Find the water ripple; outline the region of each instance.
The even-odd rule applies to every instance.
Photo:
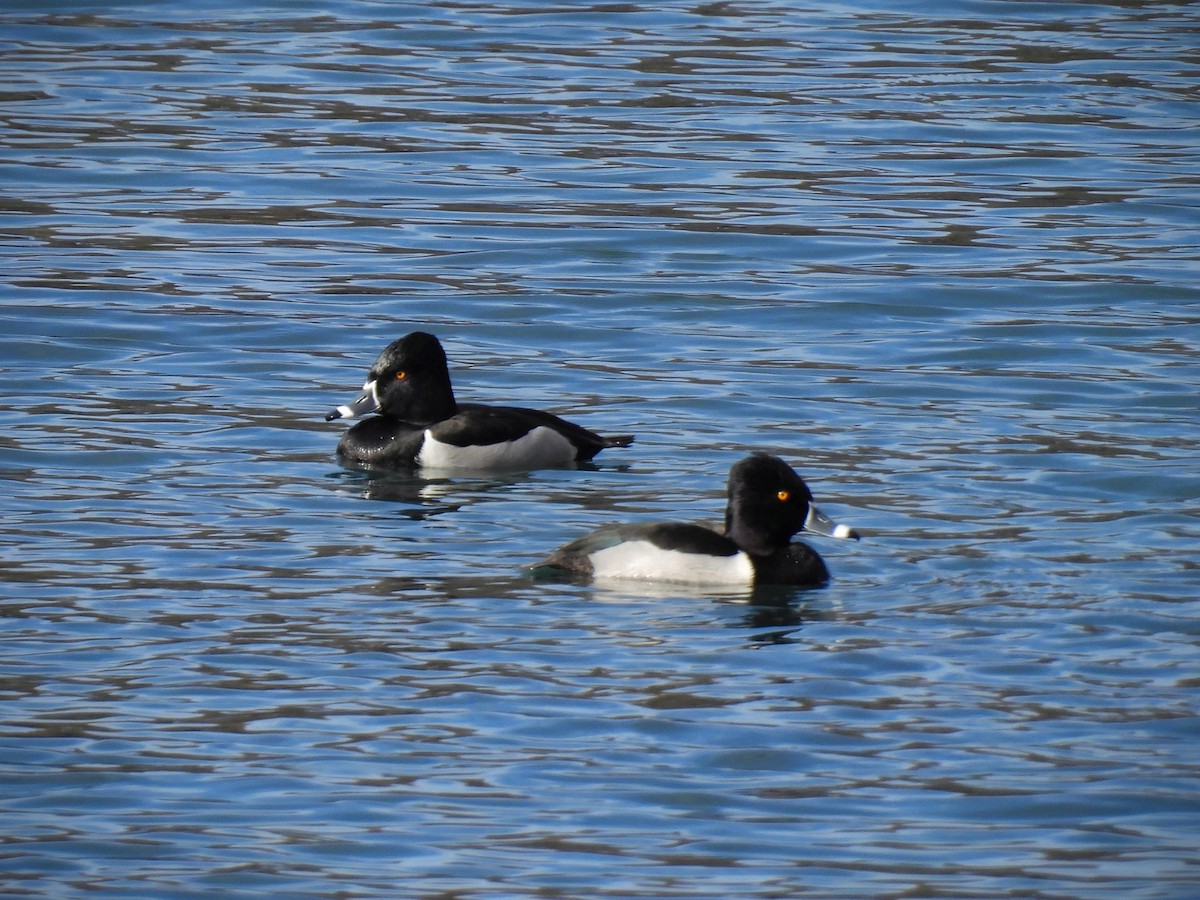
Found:
[[[4,677],[0,685],[3,886],[7,894],[706,897],[881,895],[1186,897],[1195,881],[1196,430],[1194,19],[1182,5],[1025,4],[1001,10],[963,2],[938,10],[844,2],[818,10],[775,4],[387,4],[346,0],[327,10],[188,6],[14,8],[2,13],[0,356]],[[751,448],[778,452],[802,469],[823,507],[865,532],[861,545],[818,544],[836,577],[827,589],[698,592],[671,586],[541,584],[522,570],[556,545],[606,521],[668,517],[719,522],[727,467]],[[380,346],[419,326],[445,338],[460,396],[550,408],[599,431],[638,432],[636,447],[584,471],[435,478],[339,470],[323,412],[357,386]]]

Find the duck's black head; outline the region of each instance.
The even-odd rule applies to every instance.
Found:
[[[833,523],[813,505],[811,492],[800,476],[778,457],[758,452],[736,463],[730,471],[725,522],[725,533],[750,555],[766,556],[784,548],[795,534],[806,528],[814,532],[841,538],[858,539],[858,534],[846,526]]]
[[[434,335],[423,332],[413,332],[387,346],[380,354],[370,369],[361,396],[351,404],[340,407],[329,414],[327,420],[343,417],[351,418],[375,411],[384,416],[418,424],[434,423],[453,416],[457,409],[448,371],[447,358],[439,341]]]
[[[802,529],[812,494],[797,473],[779,458],[762,453],[756,453],[735,464],[731,469],[728,482],[728,497],[725,520],[725,532],[740,548],[753,555],[766,556],[786,546],[793,535]]]

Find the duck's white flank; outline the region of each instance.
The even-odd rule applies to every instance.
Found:
[[[704,554],[665,550],[647,541],[630,541],[594,552],[590,556],[593,567],[593,578],[636,579],[698,584],[751,586],[754,579],[754,568],[749,558],[743,551],[730,556],[712,556]]]
[[[575,463],[576,449],[568,440],[552,428],[539,426],[515,441],[486,445],[460,447],[437,441],[427,429],[423,444],[416,460],[422,467],[433,468],[519,469],[564,466]]]

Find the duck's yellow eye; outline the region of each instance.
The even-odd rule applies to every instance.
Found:
[[[786,502],[790,497],[790,493],[786,490],[780,490],[777,494],[777,499],[781,502]]]
[[[402,380],[406,379],[407,375],[406,371],[401,370],[397,372],[395,376],[396,380]]]

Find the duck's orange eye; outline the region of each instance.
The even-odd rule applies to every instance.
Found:
[[[406,371],[401,370],[396,373],[395,378],[397,380],[402,380],[406,379],[407,375]]]
[[[777,494],[777,499],[781,502],[786,502],[790,497],[790,493],[786,490],[780,490]]]

